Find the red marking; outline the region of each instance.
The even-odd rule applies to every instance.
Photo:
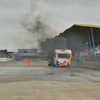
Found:
[[[28,59],[28,65],[30,65],[30,61]]]
[[[25,58],[25,62],[27,65],[27,60]]]
[[[66,54],[68,53],[64,52],[62,53]]]

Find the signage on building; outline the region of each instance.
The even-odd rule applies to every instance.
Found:
[[[37,53],[37,50],[35,49],[18,49],[18,52],[25,53]]]

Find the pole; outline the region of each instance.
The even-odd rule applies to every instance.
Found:
[[[89,39],[90,49],[93,49],[91,47],[91,43],[90,34],[88,30],[88,35]]]
[[[91,26],[91,33],[92,37],[93,47],[95,49],[94,39],[93,35],[93,31]]]

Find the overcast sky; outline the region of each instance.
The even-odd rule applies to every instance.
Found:
[[[74,24],[86,24],[99,25],[100,27],[100,18],[100,0],[0,0],[0,49],[9,49],[28,48],[33,48],[37,46],[36,42],[37,40],[35,35],[30,35],[28,31],[22,26],[21,22],[26,21],[26,22],[29,21],[34,23],[34,19],[37,15],[38,16],[42,17],[43,21],[50,26],[53,31],[53,32],[51,31],[52,36],[53,36],[57,35],[65,30]],[[25,19],[26,16],[28,16],[27,21]]]

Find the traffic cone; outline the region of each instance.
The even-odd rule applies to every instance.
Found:
[[[25,60],[26,65],[27,64],[27,60]]]
[[[28,59],[28,65],[30,65],[30,61]]]

